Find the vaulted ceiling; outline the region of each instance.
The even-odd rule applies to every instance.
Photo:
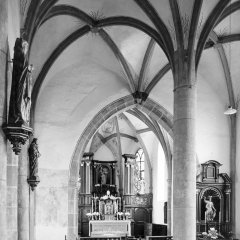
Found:
[[[196,29],[196,40],[193,44],[196,54],[196,60],[198,88],[198,126],[204,130],[199,135],[200,139],[217,131],[214,124],[218,120],[220,125],[225,126],[222,131],[223,138],[228,136],[227,119],[219,119],[227,105],[235,106],[239,99],[240,89],[240,83],[238,79],[240,75],[239,59],[240,55],[240,1],[228,0],[120,0],[57,0],[29,1],[21,0],[23,36],[30,43],[30,51],[29,62],[34,65],[35,69],[33,73],[34,85],[32,96],[33,108],[32,121],[35,127],[35,134],[40,138],[42,154],[53,160],[50,164],[46,159],[46,166],[64,168],[68,165],[78,139],[87,125],[99,111],[109,104],[119,99],[138,92],[144,92],[148,98],[157,103],[167,111],[169,115],[173,114],[173,91],[174,85],[171,67],[174,52],[181,43],[185,48],[189,44],[187,35],[192,33],[191,27]],[[147,128],[152,131],[150,124],[156,128],[156,123],[144,113],[141,117],[136,107],[124,115],[133,125],[138,126],[134,115],[139,119],[147,118],[149,122]],[[183,42],[175,29],[182,27]],[[211,125],[211,129],[204,131],[207,125]],[[199,148],[204,146],[199,142]],[[136,131],[142,130],[136,127]],[[63,150],[60,154],[59,149]]]

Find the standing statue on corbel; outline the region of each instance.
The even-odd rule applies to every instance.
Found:
[[[10,104],[8,120],[8,124],[15,124],[29,126],[30,114],[31,103],[32,81],[32,75],[33,65],[29,65],[27,59],[28,47],[28,43],[21,38],[17,38],[15,43],[14,50],[12,80],[11,95],[10,100]]]
[[[16,155],[20,154],[22,145],[24,145],[31,134],[32,134],[33,130],[29,125],[30,119],[31,100],[32,84],[32,74],[33,66],[28,64],[28,43],[21,38],[17,38],[15,42],[14,51],[13,63],[12,80],[10,100],[8,115],[8,122],[2,125],[3,130],[6,135],[7,139],[11,142],[13,146],[12,148]]]

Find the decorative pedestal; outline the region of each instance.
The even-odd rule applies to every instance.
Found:
[[[2,128],[8,140],[10,141],[13,146],[12,148],[15,154],[18,155],[20,154],[21,150],[22,147],[29,138],[33,131],[33,129],[24,125],[6,125],[8,124],[2,126]]]
[[[30,186],[32,191],[34,191],[35,187],[37,186],[40,181],[40,180],[38,176],[33,176],[27,179],[28,183]]]

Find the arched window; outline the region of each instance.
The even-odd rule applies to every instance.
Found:
[[[144,167],[145,164],[144,159],[145,161],[144,156],[143,149],[139,149],[136,154],[137,158],[136,157],[136,161],[139,171],[139,177],[138,175],[139,180],[144,180],[144,173],[145,167],[144,169],[145,165]]]
[[[144,154],[143,149],[140,148],[136,153],[136,183],[135,181],[136,192],[139,193],[144,194],[145,192],[145,158]]]

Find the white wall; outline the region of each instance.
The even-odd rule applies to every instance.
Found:
[[[209,160],[215,160],[223,164],[220,169],[220,172],[230,173],[229,156],[230,158],[230,125],[228,120],[228,116],[224,115],[223,113],[225,109],[225,103],[227,103],[226,94],[226,90],[224,90],[223,94],[219,94],[216,89],[217,87],[207,79],[202,76],[198,75],[197,95],[196,134],[196,150],[198,158],[200,164],[205,162]]]
[[[8,35],[9,49],[11,60],[13,57],[15,40],[20,37],[20,14],[19,5],[20,1],[16,0],[10,0],[12,1],[8,1]]]
[[[68,171],[66,170],[40,169],[39,170],[40,182],[36,190],[36,240],[44,240],[49,238],[49,235],[51,240],[55,240],[64,239],[64,236],[67,235],[68,203]]]
[[[155,150],[156,155],[154,160],[153,163],[153,223],[160,224],[164,224],[164,204],[167,200],[167,176],[168,178],[166,162],[164,152],[158,140],[156,143],[155,141],[156,152]]]

